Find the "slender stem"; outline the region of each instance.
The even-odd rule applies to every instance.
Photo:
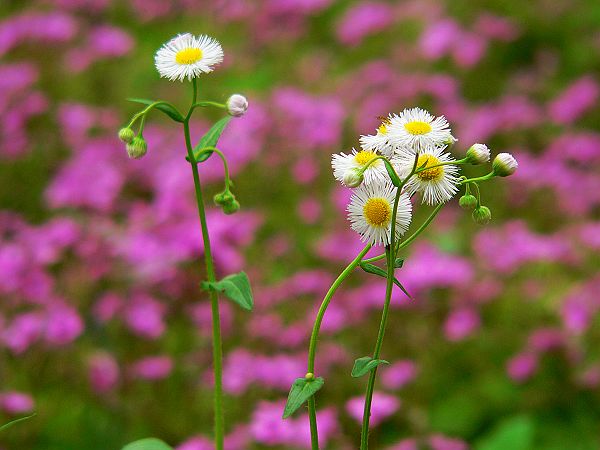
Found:
[[[140,117],[144,116],[154,108],[160,105],[167,105],[171,107],[176,110],[175,106],[170,103],[171,102],[163,101],[156,101],[149,105],[141,111],[135,114],[132,118],[127,127],[131,127]]]
[[[489,180],[495,176],[494,172],[491,172],[487,174],[479,177],[461,180],[459,184],[473,183],[471,182],[484,181]]]
[[[314,373],[315,367],[315,359],[318,336],[324,315],[331,300],[336,291],[341,284],[360,263],[362,259],[371,248],[371,244],[367,244],[356,257],[342,272],[336,279],[329,289],[324,298],[317,314],[310,339],[307,368],[307,372]],[[308,404],[311,434],[311,446],[312,450],[319,450],[318,435],[316,412],[316,405],[314,395],[309,398]]]
[[[220,317],[218,299],[217,293],[213,290],[209,290],[209,294],[211,303],[213,336],[213,359],[214,381],[214,442],[216,450],[223,450],[224,446],[224,424],[222,378],[222,343],[220,325]],[[186,147],[192,170],[198,211],[201,227],[204,246],[204,255],[208,281],[212,282],[216,281],[215,270],[212,255],[201,185],[197,164],[194,160],[189,127],[189,119],[191,115],[191,109],[183,123]],[[193,83],[193,103],[196,103],[197,89],[196,81],[194,78]]]
[[[198,157],[204,153],[210,152],[214,152],[218,154],[222,161],[224,169],[224,173],[226,182],[226,187],[229,188],[230,182],[230,175],[227,160],[225,156],[222,151],[215,147],[211,146],[207,146],[202,148],[198,153]]]
[[[223,109],[227,109],[227,105],[225,104],[212,101],[200,101],[202,102],[197,102],[192,105],[191,107],[192,111],[198,107],[205,107],[212,106]]]
[[[450,165],[461,165],[470,164],[467,158],[463,158],[463,159],[451,161],[442,162],[438,164],[421,168],[415,171],[415,174],[417,174],[424,171],[443,166]]]

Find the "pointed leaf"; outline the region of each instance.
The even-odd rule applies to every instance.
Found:
[[[205,289],[214,290],[223,293],[228,298],[246,310],[252,311],[253,307],[253,297],[249,280],[246,273],[242,271],[240,273],[229,275],[217,282],[203,282],[201,286]]]
[[[172,447],[160,440],[155,438],[146,438],[131,443],[122,448],[122,450],[173,450]]]
[[[396,258],[395,260],[394,267],[397,268],[401,268],[403,267],[404,259],[400,258]]]
[[[389,176],[394,186],[398,187],[401,185],[401,181],[390,162],[388,160],[384,159],[384,163]]]
[[[164,113],[174,120],[174,121],[182,123],[185,119],[177,109],[173,106],[169,104],[160,104],[154,107],[154,108]],[[128,98],[129,101],[148,105],[155,103],[155,101],[147,99],[133,98]]]
[[[322,377],[318,377],[309,381],[304,378],[297,378],[294,382],[290,390],[286,404],[284,409],[283,418],[284,419],[288,418],[322,387],[324,383],[324,379]]]
[[[215,147],[222,133],[229,122],[232,118],[232,116],[226,116],[215,123],[208,131],[200,140],[198,144],[194,148],[194,156],[197,162],[203,162],[211,156],[212,152],[207,152],[200,154],[203,149],[207,147]]]
[[[374,274],[382,277],[387,279],[387,272],[381,268],[375,265],[367,263],[361,263],[360,266],[365,272]],[[393,279],[394,284],[399,287],[406,296],[413,300],[413,298],[395,276]]]
[[[0,431],[1,431],[10,427],[15,424],[29,419],[35,416],[36,414],[37,413],[33,413],[33,414],[23,417],[15,419],[1,426],[0,427]]]
[[[356,359],[351,373],[351,376],[356,378],[365,375],[376,367],[382,364],[389,364],[389,362],[385,360],[379,359],[373,359],[368,356]]]

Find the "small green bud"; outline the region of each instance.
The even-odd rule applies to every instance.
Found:
[[[481,206],[475,209],[474,209],[472,213],[472,217],[475,222],[480,225],[485,225],[489,223],[491,219],[491,213],[490,209],[484,206]]]
[[[443,143],[444,145],[451,146],[459,140],[454,137],[455,136],[449,135],[449,137],[444,140]]]
[[[504,177],[512,175],[518,168],[518,164],[515,158],[511,154],[507,153],[500,153],[493,159],[492,167],[494,175]]]
[[[476,197],[470,194],[466,194],[459,198],[459,206],[464,209],[468,210],[472,210],[476,208],[477,206],[477,201]]]
[[[132,142],[135,136],[135,134],[133,130],[132,129],[128,127],[124,127],[119,130],[118,135],[119,139],[123,142],[128,144]]]
[[[361,185],[364,179],[364,175],[360,169],[355,168],[347,171],[344,175],[343,180],[343,184],[348,187],[355,188]]]
[[[235,196],[229,190],[225,190],[223,191],[218,193],[214,195],[213,200],[215,204],[222,207],[235,201]]]
[[[484,144],[476,143],[469,148],[466,153],[467,160],[472,164],[476,165],[480,164],[484,164],[490,161],[490,151],[488,147]]]
[[[315,379],[314,373],[308,372],[307,374],[306,372],[305,378],[307,381],[311,381]]]
[[[138,159],[142,157],[146,154],[147,150],[147,144],[143,137],[139,136],[133,138],[131,143],[127,144],[126,148],[129,157],[134,159]]]
[[[223,205],[222,208],[223,212],[228,215],[234,214],[236,212],[240,209],[240,205],[238,201],[234,199],[233,200],[233,201]]]

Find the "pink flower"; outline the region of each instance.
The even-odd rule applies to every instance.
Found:
[[[467,337],[480,327],[480,317],[474,309],[470,308],[462,308],[452,311],[448,316],[444,325],[444,331],[447,339],[451,341],[458,341]]]
[[[573,83],[555,99],[549,105],[549,115],[555,123],[568,124],[573,122],[589,109],[595,106],[600,95],[600,87],[595,79],[590,76],[584,76]]]
[[[382,367],[381,376],[382,384],[389,389],[399,389],[413,380],[417,375],[419,370],[414,361],[408,360],[401,360],[390,365]]]
[[[98,352],[89,357],[88,363],[88,374],[92,386],[97,393],[103,393],[112,390],[118,382],[120,374],[119,365],[112,355],[106,352]]]
[[[130,368],[130,372],[135,378],[153,381],[163,379],[169,376],[173,368],[173,362],[171,358],[167,356],[155,356],[151,357],[147,357],[140,360],[133,364]]]
[[[345,12],[337,27],[336,33],[339,41],[344,44],[354,46],[360,44],[366,36],[380,32],[392,24],[394,19],[392,7],[387,3],[371,1],[366,1],[353,6]]]
[[[0,409],[1,409],[8,414],[15,415],[29,413],[34,409],[34,402],[30,395],[15,391],[6,391],[1,393],[0,394]]]
[[[521,353],[513,357],[507,364],[507,371],[510,377],[515,381],[520,383],[528,380],[535,372],[538,366],[538,359],[537,354],[526,352],[525,353]]]

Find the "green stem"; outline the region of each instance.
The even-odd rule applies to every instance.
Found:
[[[315,359],[318,336],[324,315],[331,300],[337,289],[342,283],[360,263],[362,259],[371,248],[371,244],[367,244],[356,257],[341,273],[330,287],[324,298],[317,314],[310,339],[307,369],[307,372],[314,374],[315,366]],[[312,450],[319,450],[318,435],[316,416],[316,407],[314,395],[308,401],[311,435],[311,446]]]
[[[203,101],[199,102],[195,102],[191,107],[192,111],[198,107],[204,107],[213,106],[222,109],[227,109],[227,105],[225,104],[212,101]]]
[[[468,158],[464,158],[460,160],[442,162],[438,164],[417,169],[414,174],[417,174],[424,171],[443,166],[450,165],[459,165],[470,164],[467,159]]]
[[[198,156],[204,153],[209,152],[214,152],[218,154],[222,161],[224,169],[224,173],[226,182],[225,184],[228,190],[229,189],[230,183],[230,174],[227,161],[225,156],[222,151],[215,147],[211,146],[206,146],[208,147],[204,147],[199,151]]]
[[[487,174],[479,177],[461,180],[460,183],[461,184],[471,183],[481,181],[485,181],[490,179],[494,177],[495,176],[494,172],[491,172]]]
[[[209,294],[211,303],[213,340],[214,397],[214,442],[216,450],[223,450],[224,446],[224,422],[223,403],[222,380],[222,343],[220,325],[220,317],[218,299],[217,293],[213,290],[209,290]],[[204,246],[204,253],[208,282],[215,282],[216,278],[210,243],[204,203],[202,195],[202,191],[197,164],[194,159],[189,127],[189,119],[191,116],[191,109],[183,123],[186,147],[192,170],[198,211],[201,227]],[[193,83],[193,100],[192,104],[196,102],[197,90],[196,80],[194,78]]]
[[[176,110],[177,110],[176,107],[169,102],[165,101],[157,101],[149,105],[141,111],[135,114],[128,125],[129,129],[140,117],[145,117],[145,115],[151,111],[151,110],[157,106],[164,104],[169,106]]]

